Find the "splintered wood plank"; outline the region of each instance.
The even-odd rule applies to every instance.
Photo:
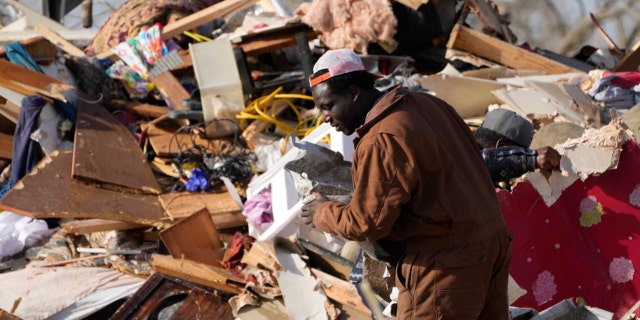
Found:
[[[186,90],[175,76],[169,71],[159,74],[159,76],[150,78],[150,80],[156,87],[169,103],[174,110],[189,110],[189,108],[182,105],[182,101],[190,98],[190,94]]]
[[[624,57],[620,63],[614,67],[613,71],[618,72],[633,71],[637,71],[638,67],[640,64],[640,41],[638,41]]]
[[[153,270],[159,273],[186,280],[191,282],[227,292],[237,294],[241,293],[246,281],[225,269],[212,266],[186,259],[176,259],[170,256],[154,254],[151,262]]]
[[[146,162],[142,151],[135,140],[131,132],[118,120],[102,106],[97,104],[91,104],[78,100],[78,110],[76,124],[76,132],[73,157],[73,167],[72,176],[77,179],[98,183],[106,188],[117,190],[122,189],[142,193],[157,194],[161,193],[159,185],[150,167]]]
[[[68,234],[73,234],[77,235],[105,231],[123,230],[127,230],[144,227],[146,225],[114,220],[98,219],[83,219],[81,220],[77,220],[66,222],[61,225],[65,230]]]
[[[206,208],[210,214],[216,226],[221,229],[242,226],[247,224],[246,219],[242,214],[242,208],[236,203],[228,192],[222,193],[208,193],[200,192],[196,193],[184,192],[173,192],[159,195],[159,199],[169,219],[174,220],[184,219],[194,213],[194,208]]]
[[[122,305],[109,319],[114,320],[149,319],[165,318],[170,319],[204,319],[231,320],[235,319],[230,304],[213,290],[196,284],[189,279],[182,279],[157,273],[152,276],[129,298]],[[168,315],[158,317],[158,312]],[[163,311],[170,310],[170,315]]]
[[[457,24],[452,31],[450,37],[447,47],[453,49],[465,51],[478,56],[514,69],[531,70],[540,70],[552,74],[575,72],[581,72],[581,71],[516,46],[509,43],[475,30]]]
[[[0,134],[0,158],[8,159],[12,159],[13,137],[13,136],[1,133]]]
[[[48,40],[62,50],[71,55],[75,56],[82,57],[86,56],[83,50],[80,49],[65,39],[49,28],[41,24],[36,24],[35,29],[38,32]]]
[[[66,99],[62,92],[74,89],[73,85],[67,83],[46,75],[15,64],[4,59],[0,59],[0,74],[3,74],[0,78],[0,86],[2,86],[22,94],[29,95],[40,94],[47,97],[66,102]]]
[[[97,218],[113,220],[118,220],[149,225],[162,225],[163,211],[157,196],[131,194],[111,191],[93,186],[71,178],[72,152],[62,152],[54,151],[50,156],[42,160],[33,170],[16,184],[4,197],[0,198],[0,209],[8,210],[26,216],[38,218]]]
[[[198,262],[213,266],[222,266],[221,262],[223,255],[223,244],[218,234],[216,227],[211,218],[207,209],[205,208],[180,221],[161,231],[159,235],[171,255],[175,258],[186,258]]]
[[[217,140],[209,140],[195,134],[191,135],[184,130],[180,130],[180,126],[171,124],[167,125],[163,123],[152,123],[147,126],[147,135],[150,143],[157,156],[165,158],[173,158],[177,156],[181,150],[189,150],[196,144],[202,146],[209,146],[218,150],[222,144],[229,141]]]
[[[371,319],[371,312],[364,304],[354,284],[338,278],[314,268],[311,268],[311,272],[319,281],[322,285],[322,289],[329,298],[341,304],[343,308],[350,307],[348,311],[352,311],[351,317],[352,316],[364,319]]]

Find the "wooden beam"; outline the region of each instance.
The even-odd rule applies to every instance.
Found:
[[[196,28],[201,25],[243,9],[257,2],[259,0],[224,0],[226,1],[221,1],[211,6],[164,26],[162,30],[162,37],[165,41],[186,31]],[[97,55],[98,60],[108,58],[114,55],[112,51],[108,50]]]
[[[283,27],[272,30],[258,32],[242,36],[239,43],[234,43],[235,46],[241,46],[246,56],[254,56],[274,51],[275,50],[295,46],[297,42],[295,34],[299,32],[304,32],[309,40],[317,39],[317,33],[313,31],[310,27],[304,24],[296,24],[294,25],[287,25]]]
[[[235,294],[241,293],[246,281],[235,275],[225,269],[211,266],[186,259],[176,259],[169,256],[154,254],[151,263],[153,270],[160,273],[212,288]]]
[[[169,71],[159,74],[159,76],[150,78],[150,80],[156,87],[169,103],[174,110],[189,110],[189,108],[182,105],[182,101],[190,98],[190,94],[186,90],[175,76]]]
[[[0,86],[2,86],[22,94],[27,95],[41,94],[43,96],[66,102],[66,98],[61,92],[72,90],[76,87],[72,85],[46,75],[15,64],[4,59],[0,59],[0,74],[3,74],[0,78]]]
[[[80,219],[82,220],[77,220],[66,222],[61,225],[65,230],[68,234],[73,234],[78,235],[104,231],[127,230],[144,227],[147,225],[133,223],[122,221],[115,220],[97,219]]]
[[[328,297],[344,306],[348,306],[360,316],[355,318],[371,319],[371,312],[364,304],[354,284],[338,278],[314,268],[310,268],[311,272],[319,281],[322,285],[321,287],[327,296]]]
[[[228,192],[221,193],[199,192],[195,193],[187,192],[172,192],[159,195],[159,199],[169,219],[176,220],[185,218],[194,213],[194,208],[206,208],[210,214],[216,227],[220,229],[243,226],[247,224],[246,219],[242,214],[242,208],[236,203]]]
[[[86,56],[83,50],[78,48],[70,42],[63,38],[55,32],[49,28],[41,24],[37,24],[34,28],[38,32],[44,36],[48,40],[62,50],[67,53],[73,56],[82,57]]]
[[[640,41],[638,41],[625,56],[619,64],[615,66],[613,70],[614,72],[637,71],[638,67],[640,64]]]
[[[13,137],[13,136],[6,134],[0,133],[0,158],[8,159],[12,159]]]
[[[495,62],[514,69],[527,70],[540,70],[550,74],[555,74],[575,72],[582,72],[581,70],[575,69],[566,65],[544,57],[498,39],[458,24],[452,30],[447,47],[453,49],[464,51]]]

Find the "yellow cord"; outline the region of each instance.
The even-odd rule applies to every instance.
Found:
[[[183,35],[184,34],[197,41],[200,42],[212,41],[214,39],[212,39],[200,34],[188,31],[183,31]]]
[[[285,133],[285,140],[281,152],[285,151],[290,136],[294,135],[301,138],[308,136],[314,130],[322,124],[322,114],[307,117],[303,119],[299,108],[290,100],[295,99],[313,101],[312,96],[301,94],[279,93],[284,89],[279,87],[267,95],[256,99],[248,104],[243,111],[235,117],[240,120],[240,128],[244,131],[247,127],[247,120],[261,120],[273,125],[279,130]],[[282,104],[284,104],[294,112],[297,118],[297,126],[293,127],[278,119],[276,115],[276,107]],[[321,140],[327,143],[328,135]],[[311,121],[312,125],[308,126]]]

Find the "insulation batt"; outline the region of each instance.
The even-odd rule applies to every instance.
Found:
[[[295,16],[301,16],[302,21],[320,33],[319,37],[330,49],[347,48],[366,54],[368,42],[380,42],[384,48],[394,48],[397,44],[393,38],[396,32],[397,20],[393,13],[390,4],[387,0],[315,0],[310,3],[302,3],[295,12]]]

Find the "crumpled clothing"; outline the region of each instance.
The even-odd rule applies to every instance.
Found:
[[[44,220],[35,219],[20,215],[7,211],[0,213],[0,259],[4,257],[13,255],[20,252],[26,248],[35,245],[51,235],[56,230],[50,230]]]
[[[640,85],[636,85],[630,88],[625,88],[615,85],[614,82],[619,84],[620,77],[614,74],[612,75],[605,76],[597,80],[592,87],[587,93],[590,97],[597,101],[603,102],[607,106],[617,109],[629,109],[631,108],[640,102]]]
[[[252,197],[245,202],[243,213],[249,223],[263,230],[265,230],[271,226],[274,221],[272,209],[272,204],[271,187],[268,186]]]
[[[211,185],[206,174],[203,170],[197,168],[192,171],[191,175],[187,181],[185,185],[187,191],[191,192],[204,191]]]
[[[254,276],[242,274],[242,270],[246,267],[241,261],[245,251],[250,249],[252,243],[256,241],[253,237],[236,232],[232,240],[232,243],[228,245],[228,248],[223,262],[222,263],[224,268],[225,268],[234,274],[244,279],[252,282],[257,284],[257,281]]]

